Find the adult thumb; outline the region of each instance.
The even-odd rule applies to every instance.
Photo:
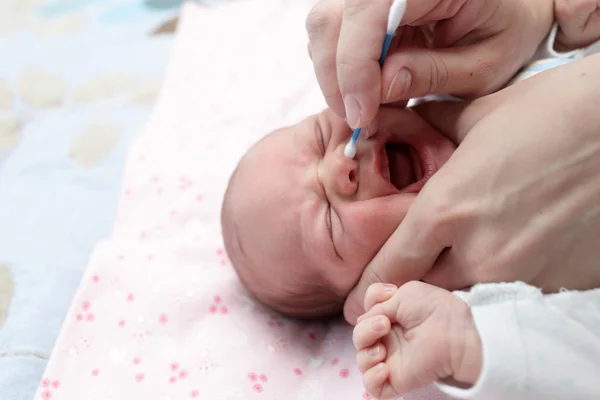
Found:
[[[501,58],[497,55],[492,43],[483,41],[468,46],[432,49],[422,48],[403,48],[388,57],[383,67],[381,87],[381,99],[384,104],[396,101],[422,97],[433,94],[445,94],[464,97],[479,96],[490,93],[500,88],[512,75],[511,69],[504,65]]]

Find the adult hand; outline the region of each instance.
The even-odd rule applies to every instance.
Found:
[[[560,28],[556,38],[556,44],[559,50],[567,49],[574,49],[587,46],[600,39],[600,3],[596,0],[555,0],[555,15]]]
[[[371,283],[384,282],[399,285],[410,280],[421,280],[451,290],[465,288],[479,282],[523,281],[553,292],[560,288],[581,289],[600,287],[600,167],[600,115],[596,107],[600,102],[600,54],[543,73],[496,93],[468,103],[431,103],[423,105],[418,112],[435,128],[449,136],[460,145],[449,161],[430,179],[416,199],[403,222],[366,268],[360,281],[346,300],[344,313],[351,324],[364,312],[362,305],[366,289]]]
[[[459,96],[482,95],[496,90],[506,83],[523,64],[528,61],[550,29],[553,18],[553,0],[409,0],[406,11],[383,68],[380,68],[378,61],[386,30],[388,14],[392,0],[320,0],[308,15],[306,23],[309,39],[309,50],[319,84],[329,106],[341,117],[345,117],[352,128],[367,126],[374,118],[380,104],[394,103],[429,94],[449,94]]]

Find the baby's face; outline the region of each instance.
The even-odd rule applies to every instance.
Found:
[[[250,279],[292,283],[300,279],[322,278],[342,295],[346,295],[359,279],[365,267],[402,221],[416,195],[428,179],[448,160],[455,148],[454,144],[434,130],[411,111],[387,109],[385,113],[397,113],[399,124],[396,129],[378,131],[369,141],[362,138],[358,141],[356,157],[352,160],[344,156],[344,148],[352,133],[344,121],[328,109],[297,124],[274,132],[256,145],[244,158],[240,165],[237,187],[231,198],[234,224],[235,252],[246,261],[261,266]],[[408,118],[417,122],[418,129],[405,130],[401,124]]]

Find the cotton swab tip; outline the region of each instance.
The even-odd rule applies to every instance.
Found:
[[[354,158],[356,154],[356,143],[354,140],[350,140],[346,146],[344,150],[344,155],[349,158]]]
[[[388,18],[387,33],[393,35],[398,27],[403,17],[407,7],[407,0],[394,0],[391,6]]]

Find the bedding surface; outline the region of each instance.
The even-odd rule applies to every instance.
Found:
[[[313,1],[264,0],[227,2],[215,8],[203,8],[191,3],[184,5],[173,52],[159,99],[146,127],[129,152],[115,226],[109,238],[98,245],[72,303],[35,398],[44,400],[215,399],[279,399],[283,400],[368,399],[355,366],[355,353],[351,341],[351,329],[340,320],[325,324],[299,324],[281,318],[254,302],[238,281],[223,249],[219,221],[221,199],[229,176],[245,149],[270,130],[295,122],[325,107],[306,52],[304,21]],[[443,397],[432,387],[404,396],[408,399],[437,399]]]
[[[110,234],[114,222],[125,157],[132,138],[146,123],[159,90],[173,40],[174,17],[178,14],[179,1],[65,0],[1,0],[0,5],[0,400],[30,400],[34,395],[71,301],[96,243]]]

